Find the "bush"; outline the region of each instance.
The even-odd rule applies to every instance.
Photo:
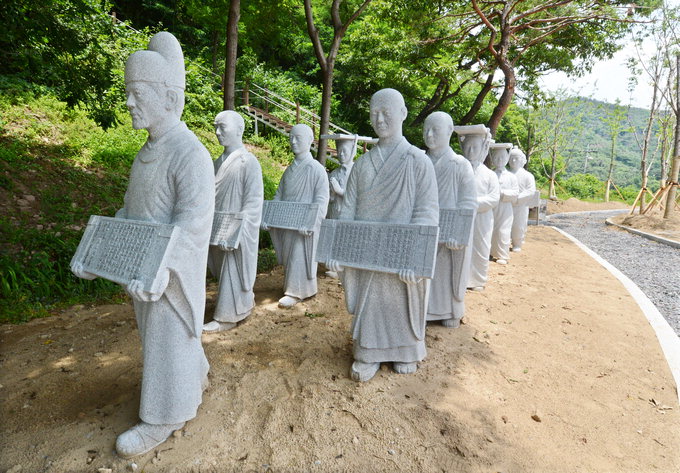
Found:
[[[580,199],[592,199],[602,193],[604,185],[598,178],[590,174],[576,174],[565,180],[562,184],[565,190],[571,194],[571,195]]]

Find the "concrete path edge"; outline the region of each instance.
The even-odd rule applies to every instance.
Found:
[[[615,223],[609,217],[605,221],[606,225],[614,226],[627,231],[634,234],[638,235],[656,242],[668,245],[672,247],[680,249],[680,242],[661,237],[656,235],[632,228],[631,227]]]
[[[636,284],[619,270],[597,254],[573,236],[563,230],[553,226],[549,226],[568,238],[599,263],[619,280],[628,291],[637,303],[655,332],[660,345],[665,356],[676,385],[676,394],[678,398],[678,402],[680,405],[680,339],[653,303]]]

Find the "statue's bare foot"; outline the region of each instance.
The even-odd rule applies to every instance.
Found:
[[[380,367],[380,362],[372,363],[366,363],[358,361],[355,361],[352,365],[350,372],[351,378],[356,381],[363,382],[370,380],[376,374]]]
[[[411,374],[416,372],[417,368],[417,362],[407,362],[409,363],[401,362],[394,362],[393,367],[394,371],[400,374]]]
[[[222,322],[214,320],[203,326],[203,332],[209,333],[212,332],[216,332],[228,330],[233,329],[238,324],[230,322]]]
[[[497,259],[494,261],[498,264],[503,265],[507,265],[508,263],[508,261],[504,259]]]
[[[141,422],[119,436],[116,442],[116,451],[118,455],[124,458],[129,458],[146,453],[167,440],[168,437],[176,430],[180,429],[184,426],[184,422],[176,424],[150,424]]]
[[[289,296],[286,295],[280,299],[278,303],[279,307],[284,308],[290,308],[292,307],[301,301],[301,300],[295,297]]]
[[[446,319],[441,321],[442,326],[449,328],[456,328],[460,327],[460,319]]]

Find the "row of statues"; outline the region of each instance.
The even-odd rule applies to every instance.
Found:
[[[148,130],[148,139],[134,160],[122,210],[96,227],[108,236],[86,240],[94,224],[92,219],[72,263],[73,273],[82,278],[106,277],[124,284],[132,299],[143,348],[143,368],[139,423],[117,438],[116,452],[127,459],[153,449],[195,416],[207,383],[208,363],[201,344],[200,332],[228,330],[247,317],[255,306],[253,288],[256,276],[259,230],[268,230],[286,278],[279,307],[290,307],[317,293],[317,250],[326,217],[342,225],[361,224],[398,227],[411,246],[394,246],[396,270],[377,270],[338,258],[324,263],[342,282],[348,312],[352,314],[353,363],[349,374],[357,381],[369,381],[385,361],[398,373],[413,373],[426,355],[425,337],[426,321],[438,321],[446,327],[457,327],[464,315],[465,288],[482,288],[486,283],[489,258],[507,264],[509,248],[520,251],[526,229],[530,174],[522,169],[527,159],[510,145],[493,143],[488,129],[482,125],[455,127],[449,114],[436,112],[426,118],[423,135],[427,153],[408,143],[401,130],[408,113],[402,95],[394,89],[383,89],[371,96],[370,118],[378,143],[355,162],[357,136],[335,135],[340,166],[329,174],[311,155],[312,129],[299,123],[289,133],[294,160],[284,173],[273,201],[264,202],[261,169],[257,159],[243,146],[244,119],[234,111],[221,112],[215,119],[216,135],[225,152],[213,163],[206,149],[180,119],[184,102],[185,76],[182,49],[172,34],[160,32],[151,39],[147,49],[130,55],[125,70],[127,104],[134,128]],[[444,211],[465,211],[472,229],[463,236],[436,245],[437,229]],[[277,203],[305,203],[307,225],[295,227],[275,225],[265,211]],[[432,255],[432,273],[424,277],[403,261],[434,236],[436,248]],[[206,266],[219,281],[217,302],[212,320],[204,325]],[[152,283],[144,282],[134,264],[151,267],[136,256],[145,251],[160,262]],[[236,239],[213,236],[218,214],[237,223]],[[106,258],[81,255],[81,246],[89,246],[106,245]],[[454,131],[458,134],[465,157],[456,154],[448,144]],[[120,280],[107,268],[124,252]],[[399,243],[396,235],[387,235],[389,246]],[[483,165],[488,153],[494,171]],[[340,241],[339,246],[352,247],[353,241]]]

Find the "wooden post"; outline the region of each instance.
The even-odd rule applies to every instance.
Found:
[[[269,106],[268,93],[268,89],[264,89],[264,94],[265,108],[265,112],[268,113],[269,113]]]
[[[250,79],[246,79],[245,84],[245,86],[243,92],[243,99],[244,105],[249,106],[249,91]]]
[[[664,213],[664,218],[669,218],[675,209],[676,194],[678,186],[678,181],[680,173],[680,111],[678,111],[676,117],[675,137],[674,142],[674,148],[671,172],[669,176],[668,183],[671,186],[667,195],[666,206]],[[676,110],[678,110],[677,105],[680,105],[680,68],[680,53],[677,53],[676,58]]]
[[[298,101],[295,102],[296,108],[296,124],[299,124],[300,122],[300,105]]]

